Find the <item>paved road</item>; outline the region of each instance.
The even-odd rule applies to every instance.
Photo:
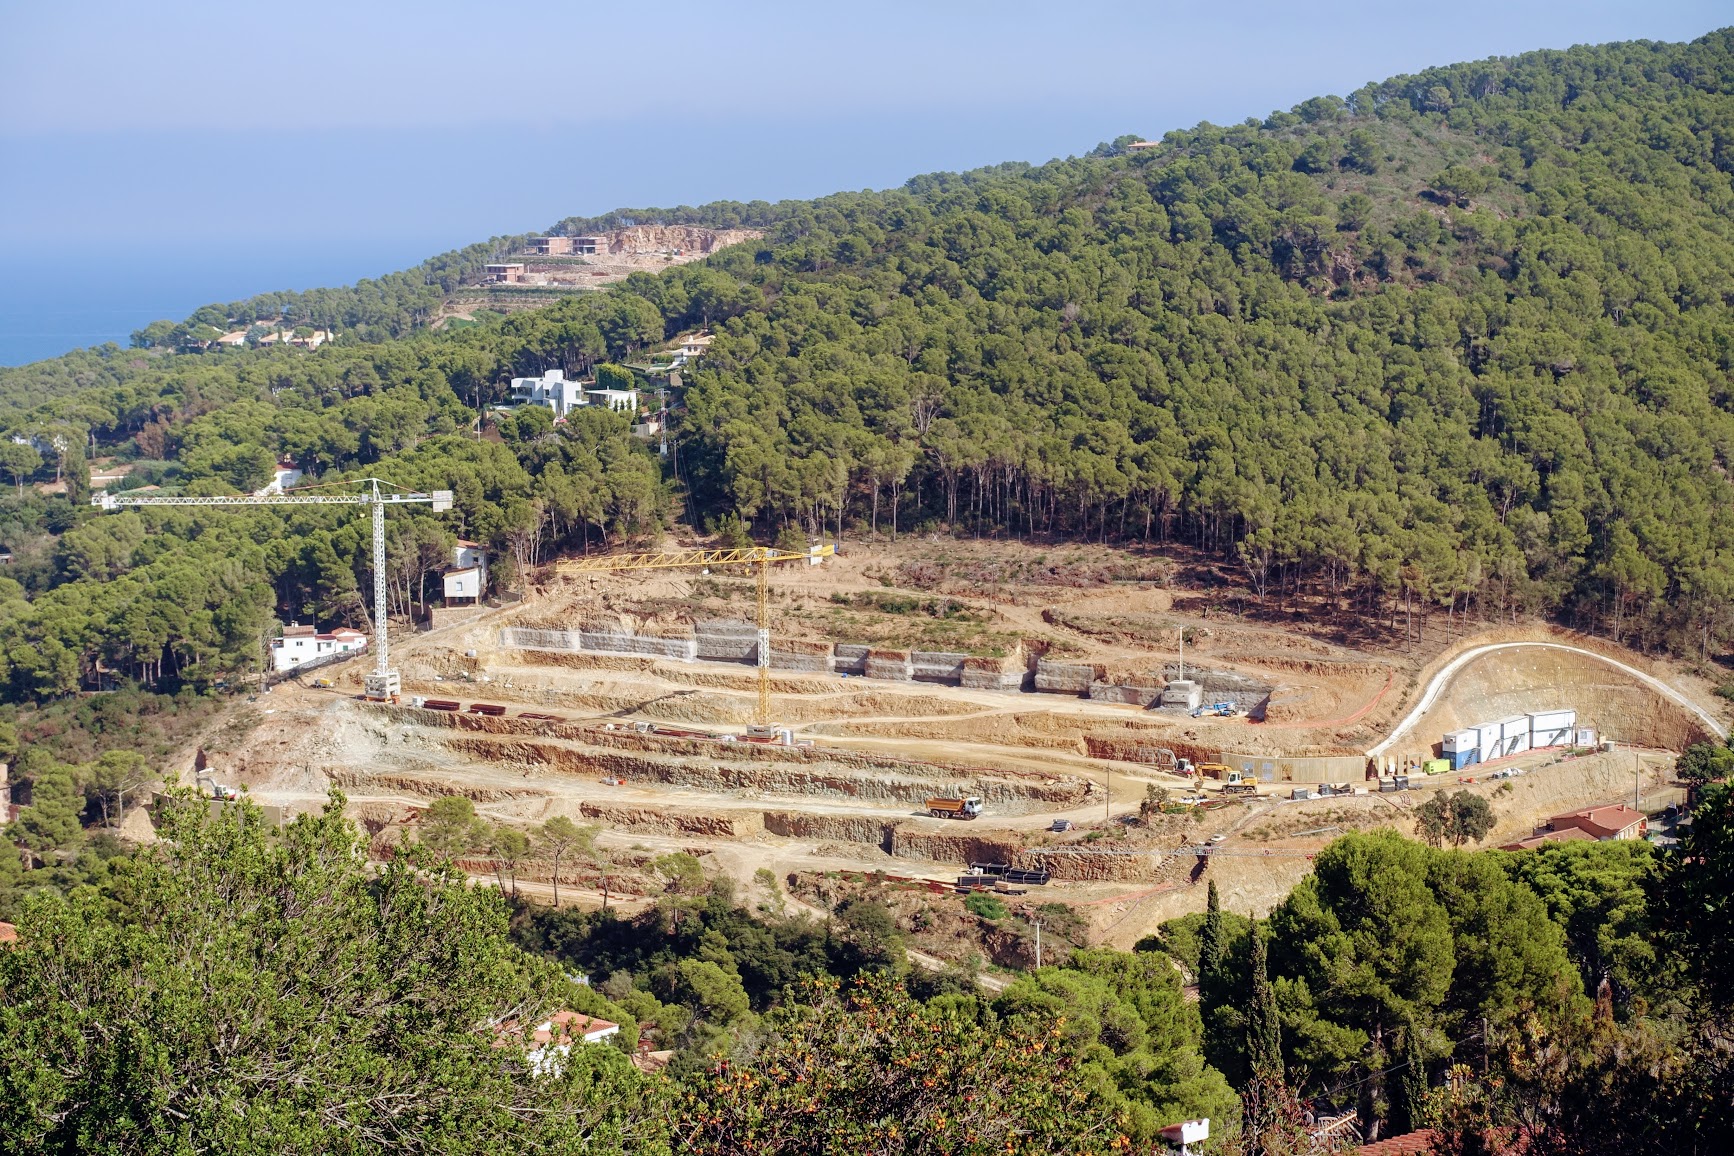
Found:
[[[1589,658],[1615,668],[1637,680],[1694,715],[1719,737],[1727,738],[1728,728],[1680,691],[1643,671],[1594,651],[1564,644],[1539,642],[1508,642],[1475,647],[1456,657],[1437,672],[1427,685],[1413,709],[1397,725],[1387,737],[1368,751],[1369,758],[1379,756],[1400,740],[1435,702],[1453,677],[1467,665],[1495,651],[1522,648],[1558,650]]]

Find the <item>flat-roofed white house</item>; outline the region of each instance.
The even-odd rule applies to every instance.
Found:
[[[339,628],[328,633],[319,633],[315,626],[292,623],[284,628],[283,635],[271,641],[271,654],[274,672],[283,673],[318,660],[365,649],[367,645],[367,636],[360,631],[349,628]]]
[[[546,370],[540,377],[522,377],[512,379],[512,400],[515,405],[532,404],[543,405],[550,409],[557,420],[565,417],[572,410],[587,404],[585,383],[566,378],[563,369]]]

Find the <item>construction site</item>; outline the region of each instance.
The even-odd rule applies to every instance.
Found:
[[[1383,826],[1414,833],[1413,810],[1438,789],[1487,796],[1498,823],[1483,845],[1499,846],[1565,809],[1623,801],[1656,812],[1684,796],[1670,781],[1675,753],[1727,728],[1709,685],[1661,662],[1544,626],[1431,628],[1426,645],[1351,647],[1304,620],[1273,624],[1182,586],[1159,560],[1110,549],[917,540],[804,553],[690,551],[566,562],[536,576],[522,599],[425,632],[394,637],[391,695],[361,657],[327,668],[329,687],[287,681],[237,710],[180,755],[177,773],[239,789],[288,815],[320,807],[340,789],[381,855],[414,836],[420,813],[442,795],[466,795],[486,819],[534,828],[559,815],[600,828],[597,855],[561,864],[561,901],[632,906],[658,893],[650,862],[680,850],[747,890],[772,877],[791,900],[821,911],[854,888],[889,888],[902,915],[923,909],[921,949],[932,961],[1028,964],[1027,943],[964,916],[959,892],[986,888],[1067,916],[1073,941],[1129,947],[1166,920],[1202,908],[1205,878],[1235,911],[1266,912],[1309,870],[1310,857],[1340,833]],[[1499,722],[1573,716],[1520,751]],[[554,881],[545,862],[518,864],[518,886],[544,902]],[[1445,749],[1487,719],[1496,737],[1473,757]],[[491,882],[495,869],[480,855],[464,866]]]
[[[474,309],[485,309],[508,312],[545,306],[553,296],[596,289],[618,282],[637,272],[657,272],[711,256],[722,248],[760,238],[763,232],[749,229],[710,229],[688,225],[635,225],[581,237],[538,237],[521,250],[486,266],[478,283],[457,290],[443,306],[442,320],[468,318]]]

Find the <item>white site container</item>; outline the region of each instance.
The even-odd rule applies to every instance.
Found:
[[[1478,733],[1479,760],[1484,762],[1499,758],[1502,754],[1501,747],[1502,729],[1500,723],[1480,723],[1474,728]]]
[[[1530,746],[1536,748],[1570,745],[1574,739],[1576,716],[1575,710],[1566,709],[1532,713],[1528,716],[1530,723]]]
[[[1480,743],[1479,729],[1472,727],[1444,734],[1442,744],[1442,752],[1447,755],[1478,751]]]
[[[1573,745],[1580,747],[1595,747],[1597,743],[1597,733],[1595,729],[1590,727],[1577,727],[1575,731]]]
[[[1502,757],[1516,753],[1521,749],[1528,750],[1529,740],[1529,720],[1527,715],[1519,715],[1500,720],[1499,756]]]

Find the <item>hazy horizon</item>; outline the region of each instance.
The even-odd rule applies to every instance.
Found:
[[[0,189],[0,365],[125,337],[148,321],[267,291],[341,284],[403,268],[442,250],[620,207],[811,197],[841,190],[894,186],[919,173],[1075,155],[1124,132],[1159,133],[1209,120],[1225,124],[1427,66],[1600,40],[1692,40],[1729,19],[1711,3],[1468,5],[1446,12],[1409,12],[1355,3],[1323,19],[1269,2],[1193,10],[1121,3],[1072,6],[1061,21],[1029,4],[955,4],[938,11],[895,2],[866,17],[762,1],[718,11],[671,3],[634,9],[524,1],[486,9],[460,4],[378,5],[361,12],[316,2],[293,22],[249,19],[207,3],[175,3],[147,10],[116,4],[0,11],[0,160],[11,177]]]

